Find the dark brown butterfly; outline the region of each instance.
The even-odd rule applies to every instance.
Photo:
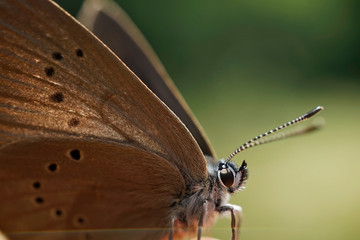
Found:
[[[209,225],[217,214],[224,212],[231,212],[232,239],[237,236],[236,229],[240,222],[241,207],[226,204],[228,194],[242,189],[248,174],[245,161],[240,167],[229,161],[237,153],[258,143],[258,139],[280,129],[310,117],[322,109],[320,106],[307,114],[245,143],[226,160],[216,161],[215,156],[202,131],[173,85],[162,66],[141,35],[125,15],[111,3],[102,1],[88,1],[82,16],[84,23],[97,35],[124,61],[126,65],[105,45],[67,13],[51,1],[15,0],[2,0],[0,4],[0,156],[0,229],[12,239],[154,239],[180,237],[187,233],[201,235],[202,226]],[[115,42],[109,38],[120,40]]]

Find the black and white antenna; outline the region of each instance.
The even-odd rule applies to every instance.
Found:
[[[245,143],[238,148],[232,153],[230,155],[226,160],[226,162],[229,162],[235,155],[244,150],[258,145],[278,140],[283,139],[288,137],[302,134],[315,130],[319,128],[319,126],[315,125],[311,125],[305,128],[300,129],[300,130],[287,133],[285,133],[273,135],[266,139],[260,139],[264,137],[265,137],[282,129],[286,128],[295,124],[301,122],[310,118],[322,110],[323,110],[323,106],[319,106],[305,114],[295,119],[269,131],[254,138]]]

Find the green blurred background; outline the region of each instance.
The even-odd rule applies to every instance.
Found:
[[[241,144],[254,136],[292,119],[318,105],[322,105],[326,108],[320,115],[326,119],[326,126],[315,133],[270,144],[243,152],[236,157],[239,164],[245,158],[251,171],[246,190],[231,197],[230,203],[242,205],[244,211],[242,234],[242,240],[261,239],[360,239],[360,168],[359,153],[360,53],[360,0],[349,0],[241,1],[237,0],[215,1],[210,0],[184,1],[165,1],[119,0],[120,4],[146,36],[206,132],[218,156],[225,157]],[[231,239],[230,219],[219,219],[218,224],[211,230],[211,235],[220,239]],[[64,1],[57,2],[75,16],[83,1]]]

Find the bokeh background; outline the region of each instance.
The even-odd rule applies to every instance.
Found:
[[[232,196],[230,203],[241,205],[244,211],[242,233],[242,240],[263,239],[348,239],[360,239],[360,167],[359,146],[360,60],[360,2],[356,0],[313,0],[289,1],[279,0],[267,1],[263,0],[245,1],[236,0],[214,1],[210,0],[182,1],[155,0],[151,1],[135,0],[118,0],[120,4],[145,35],[206,132],[218,156],[225,157],[241,144],[251,138],[302,114],[318,105],[323,105],[326,109],[320,114],[327,122],[322,130],[308,135],[269,144],[245,151],[235,158],[239,163],[246,158],[250,172],[250,178],[244,191]],[[220,219],[209,235],[221,239],[230,239],[230,219]],[[59,0],[59,4],[76,16],[82,1]]]

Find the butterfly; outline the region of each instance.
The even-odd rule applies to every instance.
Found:
[[[231,216],[232,239],[237,238],[241,215],[241,207],[227,204],[228,195],[243,189],[248,176],[247,164],[244,160],[240,166],[229,160],[239,152],[263,142],[258,140],[276,131],[311,117],[323,108],[318,107],[304,115],[271,131],[254,138],[237,149],[225,160],[218,161],[201,128],[169,78],[156,56],[133,24],[123,12],[108,1],[87,1],[81,18],[86,25],[106,43],[109,47],[52,1],[14,0],[2,0],[0,4],[0,204],[0,229],[12,239],[169,239],[180,238],[186,235],[196,235],[200,240],[203,226],[209,226],[220,213],[229,212]],[[116,38],[117,42],[109,39]]]

